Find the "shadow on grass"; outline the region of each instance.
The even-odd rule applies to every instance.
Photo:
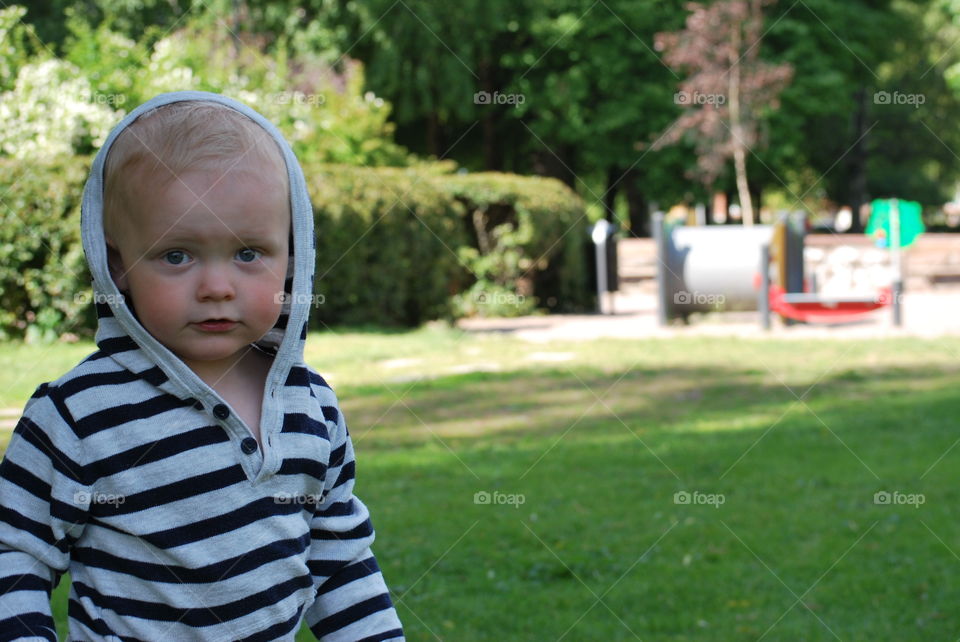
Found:
[[[421,327],[414,328],[403,326],[392,326],[372,324],[361,324],[359,325],[331,325],[309,328],[311,333],[315,332],[321,335],[328,334],[335,334],[333,335],[346,334],[379,335],[401,335],[417,333],[422,331]]]
[[[960,530],[955,519],[959,496],[955,419],[960,413],[953,374],[917,368],[865,377],[846,370],[824,378],[803,405],[779,384],[759,385],[750,371],[729,369],[696,386],[693,370],[631,372],[614,408],[632,432],[608,411],[573,422],[583,410],[575,393],[583,385],[560,372],[470,375],[411,390],[408,402],[423,421],[443,424],[449,404],[461,403],[465,414],[479,408],[486,420],[526,398],[528,419],[490,434],[444,435],[437,428],[421,436],[420,448],[403,436],[399,450],[386,419],[359,446],[360,493],[373,511],[379,532],[378,553],[412,640],[443,638],[481,640],[514,639],[707,639],[954,639],[960,627],[952,606],[960,595],[953,578],[960,569]],[[609,387],[616,377],[579,373],[585,383]],[[560,402],[564,424],[542,419],[544,413]],[[487,401],[487,407],[463,401],[476,393]],[[500,498],[477,504],[477,492]],[[877,493],[886,493],[895,499],[877,504]],[[702,429],[729,422],[735,429]],[[365,398],[353,418],[367,411]]]
[[[857,370],[839,370],[813,382],[795,383],[789,388],[768,372],[754,369],[658,368],[637,368],[618,374],[586,369],[552,368],[501,373],[475,373],[435,378],[402,384],[339,389],[341,402],[355,442],[370,450],[414,448],[435,439],[447,439],[466,448],[483,444],[522,441],[573,432],[631,431],[641,436],[658,433],[738,431],[769,427],[786,413],[804,412],[818,426],[825,410],[861,413],[863,404],[879,397],[892,404],[908,395],[951,386],[956,377],[953,372],[904,368],[867,374]]]

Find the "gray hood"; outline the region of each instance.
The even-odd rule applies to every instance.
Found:
[[[98,318],[98,327],[95,339],[99,349],[132,372],[145,376],[163,390],[182,399],[214,400],[220,397],[178,357],[153,337],[140,323],[111,278],[102,218],[103,204],[104,163],[110,148],[121,132],[143,113],[165,104],[181,101],[200,100],[220,103],[247,116],[264,128],[277,142],[283,153],[289,178],[292,240],[285,284],[286,296],[279,319],[272,330],[254,345],[275,357],[267,381],[267,388],[271,390],[283,387],[293,366],[302,363],[313,287],[314,255],[313,213],[301,167],[281,133],[263,116],[241,103],[221,95],[198,91],[183,91],[159,95],[133,110],[111,132],[95,158],[83,195],[82,208],[82,243],[93,280],[94,300]]]

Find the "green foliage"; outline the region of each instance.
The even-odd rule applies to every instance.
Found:
[[[680,195],[685,189],[683,158],[669,151],[649,155],[635,145],[649,139],[673,120],[672,75],[651,48],[653,32],[682,22],[682,6],[650,0],[612,0],[601,5],[575,0],[492,3],[475,0],[459,4],[456,14],[439,9],[435,3],[418,0],[395,6],[388,0],[366,3],[370,13],[343,44],[366,63],[369,86],[395,104],[400,138],[415,151],[436,155],[450,153],[470,169],[499,169],[559,177],[574,187],[590,205],[601,202],[609,170],[619,179],[629,167],[634,178],[652,197]],[[517,97],[514,104],[476,103],[476,92]]]
[[[363,90],[364,80],[362,66],[354,62],[347,64],[342,72],[336,72],[314,56],[303,55],[291,57],[284,43],[277,44],[269,52],[262,38],[246,33],[233,35],[220,27],[192,24],[165,37],[154,44],[135,85],[127,90],[136,104],[161,92],[191,89],[220,93],[242,101],[259,111],[278,126],[305,164],[342,163],[356,165],[406,165],[409,159],[406,151],[392,141],[393,125],[388,120],[391,106],[371,92]]]
[[[476,280],[470,288],[455,297],[454,304],[460,315],[515,316],[529,313],[539,305],[552,310],[577,310],[588,304],[583,249],[587,221],[583,201],[560,181],[539,177],[526,177],[491,172],[444,177],[436,182],[465,208],[466,228],[471,232],[471,244],[460,251],[460,259],[470,270]]]
[[[315,292],[324,297],[312,317],[315,328],[337,323],[373,322],[382,324],[415,325],[423,321],[449,315],[448,296],[461,288],[467,277],[455,254],[465,239],[461,225],[461,207],[440,190],[429,174],[407,169],[365,168],[327,165],[305,168],[316,215],[316,247],[317,259]]]
[[[60,44],[64,55],[60,59],[20,22],[25,10],[15,6],[0,12],[0,118],[5,126],[0,132],[0,156],[52,158],[93,152],[102,142],[110,127],[128,110],[161,92],[191,89],[211,91],[237,98],[258,110],[279,126],[303,162],[403,166],[412,162],[406,150],[394,142],[389,104],[364,88],[363,67],[347,58],[335,70],[328,61],[331,52],[310,50],[310,40],[291,27],[289,35],[270,38],[237,25],[230,31],[212,9],[195,11],[172,31],[146,27],[133,38],[129,34],[139,12],[154,13],[163,9],[154,2],[101,2],[68,9],[63,27],[68,32]]]
[[[506,3],[466,0],[453,11],[427,0],[349,2],[342,0],[51,0],[31,4],[24,20],[0,41],[21,60],[5,65],[0,54],[0,90],[10,90],[26,58],[63,54],[89,83],[91,95],[127,99],[107,106],[128,108],[162,89],[201,86],[248,99],[275,118],[309,161],[401,166],[412,161],[394,141],[391,117],[398,126],[396,140],[419,153],[442,158],[451,153],[463,167],[555,175],[574,187],[594,210],[602,207],[606,191],[621,189],[662,205],[707,196],[684,177],[697,161],[688,146],[653,153],[647,145],[676,118],[676,76],[664,65],[653,34],[681,28],[687,13],[686,4],[639,0],[522,0]],[[858,151],[850,151],[863,132],[853,127],[857,91],[923,93],[927,102],[916,110],[868,104],[868,190],[875,196],[886,189],[927,202],[940,200],[960,176],[960,160],[951,153],[960,143],[952,128],[935,126],[960,116],[960,49],[956,48],[960,11],[958,0],[808,0],[801,2],[767,2],[761,58],[795,67],[794,83],[782,95],[782,108],[770,116],[747,163],[753,189],[777,188],[805,202],[847,199],[858,174]],[[523,97],[521,104],[477,104],[473,94],[483,91]],[[12,15],[24,12],[15,6],[0,13],[0,31]],[[732,188],[732,172],[722,173],[715,187]],[[348,57],[364,61],[363,77]]]
[[[876,98],[885,94],[877,93],[870,95],[872,122],[877,121],[876,135],[871,137],[869,192],[875,198],[900,197],[938,206],[953,197],[956,190],[958,159],[955,152],[960,146],[960,130],[951,125],[960,119],[960,88],[953,83],[960,57],[953,47],[959,34],[955,26],[959,4],[950,1],[948,16],[939,2],[931,1],[917,3],[897,0],[895,4],[899,20],[896,29],[899,37],[893,44],[888,61],[878,69],[879,79],[876,90],[892,97],[888,104],[877,104]]]
[[[581,310],[589,304],[583,248],[587,225],[582,201],[558,180],[493,173],[450,175],[450,164],[433,164],[411,169],[365,169],[325,165],[308,172],[317,219],[317,292],[325,297],[314,319],[319,324],[371,322],[411,325],[442,316],[513,316],[530,313],[539,307],[554,310]]]
[[[654,45],[654,33],[682,28],[686,4],[635,0],[610,0],[599,5],[579,0],[460,3],[455,16],[421,0],[395,5],[388,0],[375,0],[351,14],[354,31],[341,44],[366,63],[369,86],[397,106],[398,138],[417,152],[450,154],[470,169],[504,169],[557,176],[574,186],[591,208],[602,202],[606,188],[632,188],[660,204],[707,196],[683,177],[697,159],[683,148],[653,152],[647,146],[678,114],[672,98],[680,79],[667,69]],[[932,0],[918,3],[901,0],[810,1],[765,3],[764,41],[758,56],[776,63],[790,63],[796,71],[792,86],[782,94],[782,108],[768,117],[747,162],[753,190],[779,188],[804,199],[821,190],[820,206],[827,199],[845,202],[855,179],[857,154],[850,151],[862,134],[853,127],[856,91],[865,88],[870,102],[867,112],[868,191],[875,194],[890,188],[928,202],[938,202],[960,176],[960,160],[949,151],[959,146],[952,128],[935,126],[960,117],[960,100],[945,90],[943,75],[960,77],[956,46],[960,12],[957,0]],[[877,90],[923,93],[928,101],[917,110],[885,109],[871,101]],[[523,104],[474,104],[474,91],[524,96]],[[717,189],[731,189],[734,176],[727,170],[717,180]]]
[[[537,306],[553,310],[576,310],[590,304],[582,251],[586,225],[582,202],[559,181],[499,174],[451,175],[449,162],[406,168],[360,168],[341,165],[305,166],[316,216],[316,280],[317,308],[312,315],[315,328],[347,323],[370,323],[412,326],[428,320],[464,315],[514,315],[533,311]],[[0,338],[18,337],[30,340],[51,340],[66,332],[92,337],[96,324],[90,282],[80,240],[80,204],[90,158],[69,156],[65,161],[42,163],[0,159],[0,192],[4,193],[0,238],[0,294],[4,303],[0,316]]]
[[[35,37],[30,29],[24,26],[22,19],[27,11],[22,7],[15,5],[0,9],[0,90],[7,90],[13,87],[19,68],[30,58],[30,44],[35,43]]]
[[[0,298],[4,302],[0,311],[0,338],[20,337],[29,340],[51,340],[65,332],[83,333],[91,328],[94,319],[90,281],[80,241],[80,206],[82,185],[89,167],[89,158],[75,157],[47,164],[0,159],[0,189],[4,206],[0,211]]]
[[[105,22],[93,27],[75,11],[71,11],[68,26],[70,34],[65,43],[64,59],[83,71],[84,78],[90,83],[94,102],[129,109],[148,98],[139,92],[144,62],[148,59],[149,51],[147,46],[114,30],[111,23]]]
[[[751,165],[751,176],[770,186],[788,190],[792,207],[799,207],[798,197],[816,195],[820,205],[827,199],[847,204],[855,177],[851,166],[856,154],[854,147],[861,135],[854,126],[859,91],[865,96],[865,142],[868,154],[867,191],[871,197],[896,196],[939,205],[949,194],[960,171],[960,159],[950,150],[960,143],[956,128],[936,126],[960,119],[960,103],[945,86],[943,68],[949,65],[955,34],[938,50],[937,25],[931,23],[930,3],[858,0],[840,3],[825,0],[811,0],[793,8],[789,2],[779,2],[768,15],[769,31],[765,37],[771,58],[795,66],[794,82],[782,94],[782,108],[770,116],[770,146]],[[923,96],[921,105],[883,104],[877,94]]]

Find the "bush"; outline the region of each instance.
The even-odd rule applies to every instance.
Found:
[[[450,175],[451,164],[425,164],[412,168],[362,168],[339,165],[304,167],[316,214],[316,292],[323,302],[312,315],[313,328],[356,323],[414,326],[428,320],[473,314],[512,315],[533,311],[538,305],[551,310],[579,310],[590,304],[581,250],[586,227],[582,203],[558,181],[501,174]],[[84,182],[89,171],[90,157],[69,157],[63,161],[44,163],[0,159],[0,193],[4,194],[0,238],[0,337],[52,340],[66,332],[91,337],[97,327],[90,279],[80,240],[80,206]]]
[[[281,130],[303,163],[313,165],[324,163],[371,166],[406,166],[411,160],[408,152],[393,140],[394,124],[388,121],[391,106],[371,92],[363,90],[364,80],[363,65],[347,58],[339,71],[306,54],[291,56],[283,44],[276,44],[270,52],[261,38],[248,33],[231,34],[218,25],[194,24],[173,32],[155,43],[140,75],[141,80],[131,91],[131,106],[162,92],[191,89],[220,93],[242,101],[265,116]]]
[[[453,163],[421,161],[394,141],[389,104],[364,89],[363,66],[346,58],[334,68],[308,46],[301,30],[268,42],[263,36],[245,32],[226,34],[210,16],[188,21],[177,31],[149,29],[135,40],[116,32],[110,22],[87,24],[81,12],[70,13],[62,58],[56,58],[23,20],[24,8],[0,9],[0,179],[3,230],[0,234],[0,338],[52,339],[65,332],[92,335],[97,325],[80,237],[79,204],[92,153],[127,110],[161,90],[202,89],[231,95],[259,110],[285,133],[305,168],[314,202],[317,233],[316,292],[326,298],[313,317],[316,328],[335,322],[416,325],[426,320],[465,314],[522,314],[541,306],[560,311],[581,309],[587,303],[581,247],[585,229],[584,204],[558,181],[501,174],[453,175]]]
[[[50,160],[74,154],[89,154],[101,145],[120,115],[105,105],[93,103],[93,92],[88,81],[81,75],[80,70],[70,63],[52,58],[20,67],[13,90],[0,93],[0,122],[4,123],[0,133],[0,154],[16,158]]]
[[[90,275],[85,262],[80,236],[80,208],[83,184],[91,161],[88,157],[68,157],[62,161],[38,163],[0,159],[0,193],[4,194],[0,222],[0,338],[16,337],[31,340],[52,340],[62,333],[71,332],[92,336],[95,322]]]
[[[315,210],[317,263],[315,292],[324,296],[323,303],[312,317],[316,327],[337,323],[365,323],[415,325],[427,320],[450,316],[449,297],[467,284],[468,274],[458,261],[457,250],[466,242],[461,225],[462,209],[436,185],[429,171],[391,168],[360,168],[330,165],[305,170]]]
[[[582,245],[587,232],[585,207],[581,199],[563,183],[555,179],[489,172],[451,176],[436,179],[437,184],[452,198],[462,204],[466,213],[464,223],[472,243],[461,249],[461,259],[473,273],[474,281],[470,287],[456,296],[453,303],[458,315],[513,316],[529,313],[538,307],[553,311],[581,311],[591,305]]]

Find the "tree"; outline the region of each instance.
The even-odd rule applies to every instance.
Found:
[[[389,0],[371,0],[369,23],[362,21],[346,46],[367,65],[369,86],[394,104],[399,141],[418,152],[437,155],[450,151],[462,165],[472,169],[494,169],[548,175],[564,181],[612,218],[618,193],[625,194],[633,234],[645,234],[648,199],[680,198],[688,187],[682,177],[687,160],[679,149],[657,154],[635,148],[636,138],[652,136],[671,121],[670,86],[675,77],[653,50],[652,34],[659,28],[682,24],[683,13],[678,6],[653,0],[608,0],[600,4],[591,0],[521,0],[504,4],[475,0],[460,3],[456,13],[437,9],[436,3],[412,0],[396,6]],[[477,91],[507,99],[506,103],[477,103],[473,96]]]
[[[672,68],[692,73],[681,84],[674,101],[685,111],[654,145],[655,150],[674,143],[691,134],[695,135],[699,167],[704,183],[712,184],[721,172],[728,158],[733,157],[738,192],[745,225],[752,225],[754,218],[747,173],[747,151],[757,144],[759,123],[765,108],[776,109],[780,92],[790,83],[793,68],[787,64],[774,65],[759,60],[763,21],[762,6],[765,0],[721,0],[708,6],[690,2],[685,29],[677,32],[663,32],[656,35],[656,48],[665,52],[664,59]]]

